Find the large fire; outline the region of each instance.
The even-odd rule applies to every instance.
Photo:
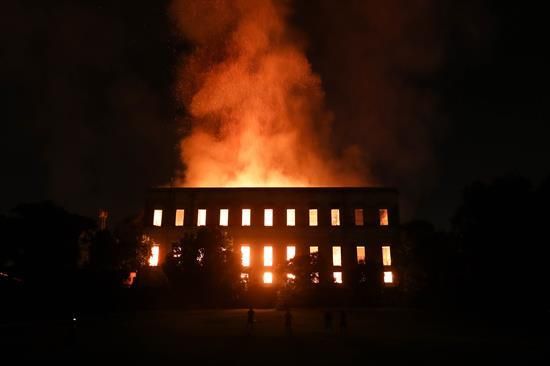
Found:
[[[180,70],[177,92],[190,117],[191,129],[181,143],[181,156],[186,169],[177,179],[177,185],[194,186],[347,186],[366,184],[359,147],[351,146],[336,154],[330,140],[332,118],[324,106],[324,97],[320,79],[311,69],[301,43],[287,23],[287,2],[272,0],[174,0],[171,10],[179,29],[186,38],[194,43],[194,50],[184,61]]]

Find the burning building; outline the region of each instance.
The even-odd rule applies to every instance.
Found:
[[[393,285],[396,279],[392,264],[392,250],[398,239],[399,208],[398,203],[398,193],[395,189],[354,187],[336,188],[263,188],[156,188],[149,191],[145,211],[145,234],[150,237],[153,244],[149,261],[150,266],[162,265],[164,258],[172,252],[172,243],[177,242],[187,232],[192,232],[202,227],[220,227],[227,230],[232,238],[235,250],[241,257],[242,277],[252,284],[267,286],[280,283],[286,279],[277,277],[276,267],[297,256],[317,254],[325,258],[324,264],[312,277],[312,282],[345,286],[354,276],[358,268],[364,268],[367,273],[375,274],[374,281],[387,286]]]

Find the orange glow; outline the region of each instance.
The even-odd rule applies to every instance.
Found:
[[[242,209],[242,226],[250,226],[251,222],[251,210],[249,209]]]
[[[319,252],[319,250],[318,246],[310,246],[309,248],[310,254],[314,254]]]
[[[122,284],[129,287],[133,285],[134,285],[137,274],[135,271],[133,271],[129,273],[128,277],[125,278],[122,282]]]
[[[220,213],[219,224],[221,226],[228,226],[228,218],[229,210],[227,209],[220,209]]]
[[[364,224],[364,220],[363,209],[355,209],[354,212],[355,225],[358,226],[363,226]]]
[[[192,43],[192,52],[180,66],[176,91],[178,100],[189,113],[192,128],[180,143],[181,159],[186,167],[175,184],[193,187],[296,187],[319,186],[354,186],[366,184],[360,145],[343,146],[342,153],[335,153],[331,148],[333,116],[325,106],[321,80],[313,71],[303,49],[303,41],[288,24],[285,2],[273,0],[219,0],[215,1],[193,0],[173,0],[170,10],[174,22],[185,39]]]
[[[389,224],[388,210],[386,209],[381,209],[380,208],[379,213],[380,226],[388,226]]]
[[[333,266],[340,266],[342,265],[341,256],[341,247],[339,246],[334,246],[332,247],[333,259]]]
[[[273,247],[271,246],[265,246],[264,249],[264,266],[272,266],[273,264]]]
[[[333,272],[333,278],[334,282],[338,284],[342,284],[343,283],[342,276],[342,272],[338,272]]]
[[[242,273],[240,274],[241,282],[246,283],[248,282],[249,278],[249,274],[247,273]]]
[[[206,224],[206,209],[199,209],[197,215],[197,226],[205,226]]]
[[[273,226],[273,209],[265,209],[264,212],[264,226]]]
[[[241,263],[243,267],[249,267],[251,262],[251,255],[250,246],[246,245],[242,245],[244,246],[241,246]]]
[[[338,209],[331,209],[331,225],[334,226],[339,226],[340,224],[340,210]]]
[[[157,210],[154,210],[153,219],[153,225],[159,227],[162,225],[162,217],[163,211],[159,209],[155,209]]]
[[[315,284],[318,284],[320,281],[319,276],[319,272],[315,272],[311,273],[311,282]]]
[[[264,272],[263,277],[263,281],[265,284],[269,284],[273,283],[273,276],[272,272]]]
[[[175,221],[175,226],[183,226],[184,224],[184,210],[182,209],[178,209],[176,210]]]
[[[287,246],[286,251],[286,260],[288,261],[294,258],[296,254],[296,247],[294,246]]]
[[[365,247],[363,246],[357,246],[356,250],[357,252],[357,263],[360,264],[364,264],[365,262],[366,257],[365,254]]]
[[[309,226],[317,226],[318,224],[318,213],[317,209],[309,209]]]
[[[160,250],[158,245],[153,245],[151,248],[151,254],[148,261],[149,265],[149,266],[154,267],[158,266]]]
[[[294,281],[296,278],[296,276],[295,275],[291,273],[287,273],[287,279],[290,283],[290,281]]]
[[[390,271],[385,271],[384,274],[384,283],[393,283],[393,273]]]
[[[295,209],[288,209],[286,210],[287,216],[287,226],[295,226]]]
[[[388,246],[382,246],[383,264],[385,266],[391,266],[391,248]]]

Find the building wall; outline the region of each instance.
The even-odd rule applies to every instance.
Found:
[[[167,253],[171,252],[171,244],[181,238],[186,230],[197,230],[197,213],[199,209],[206,209],[206,226],[219,226],[219,217],[220,209],[229,209],[228,230],[233,238],[236,251],[244,244],[251,245],[250,281],[255,282],[260,281],[263,272],[269,270],[263,266],[263,246],[272,245],[274,266],[286,261],[286,245],[296,245],[296,255],[309,254],[309,246],[318,246],[320,254],[328,263],[320,274],[320,282],[332,281],[332,271],[343,271],[343,282],[357,265],[356,246],[366,246],[366,266],[379,268],[381,272],[392,268],[382,266],[382,246],[388,245],[392,247],[397,243],[399,215],[398,194],[396,190],[384,188],[157,188],[150,191],[147,198],[145,210],[145,224],[146,232],[160,247],[160,265]],[[342,267],[332,267],[332,246],[342,246]],[[241,226],[241,211],[246,208],[251,209],[251,226]],[[264,209],[273,209],[273,226],[264,226]],[[286,209],[295,209],[295,226],[286,226]],[[309,226],[309,209],[318,209],[318,226]],[[340,209],[340,226],[331,226],[331,209]],[[388,209],[389,226],[380,226],[379,209]],[[180,227],[175,226],[176,209],[184,209],[184,225]],[[364,226],[357,226],[354,219],[355,209],[363,209]],[[162,210],[162,226],[153,226],[154,210]],[[282,280],[275,278],[274,282]]]

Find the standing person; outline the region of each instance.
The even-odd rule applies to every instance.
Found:
[[[342,309],[340,313],[340,330],[343,334],[347,327],[347,316],[346,311]]]
[[[255,321],[255,312],[252,307],[251,305],[247,313],[247,330],[250,334],[251,333],[253,329],[253,325]]]
[[[331,311],[327,309],[324,316],[325,328],[327,330],[332,330],[332,313]]]
[[[285,314],[285,330],[287,335],[292,335],[292,315],[289,308],[287,306]]]

